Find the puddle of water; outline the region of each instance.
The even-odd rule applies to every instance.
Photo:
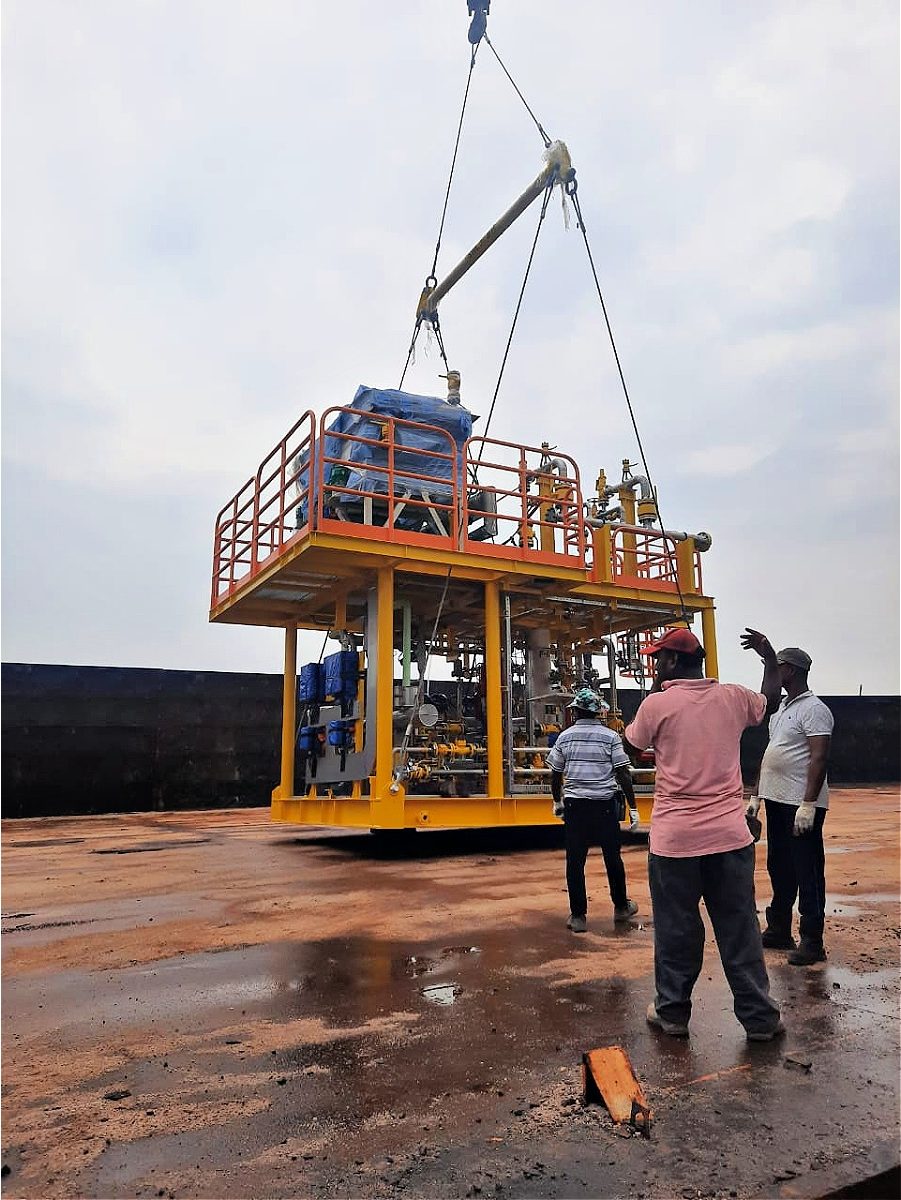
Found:
[[[409,968],[410,974],[414,977],[432,972],[436,966],[435,960],[422,956],[411,956],[404,961]]]
[[[878,892],[871,893],[856,893],[850,894],[851,898],[858,903],[871,904],[899,903],[899,897],[898,893]],[[842,896],[835,899],[841,900]]]
[[[892,902],[897,906],[899,902],[898,896],[892,893],[853,893],[840,894],[826,893],[826,909],[827,915],[835,915],[846,918],[858,918],[867,912],[867,906],[879,906]]]
[[[879,849],[876,844],[859,844],[861,845],[841,846],[827,846],[824,853],[828,855],[833,854],[861,853]]]
[[[898,980],[898,973],[895,967],[885,968],[870,972],[856,972],[848,968],[830,965],[824,974],[830,983],[839,983],[842,990],[852,990],[856,991],[871,990],[888,990],[890,985]]]
[[[450,965],[448,961],[466,956],[482,954],[480,948],[475,946],[454,946],[445,948],[440,951],[440,959],[419,955],[406,957],[403,961],[402,968],[402,974],[416,977],[428,974],[439,973]]]
[[[207,837],[191,839],[170,840],[155,842],[149,842],[132,846],[101,848],[96,849],[91,852],[102,855],[113,854],[120,855],[156,852],[203,844],[212,840]]]
[[[461,993],[462,989],[456,984],[444,984],[440,985],[431,985],[421,989],[421,993],[428,1001],[441,1005],[452,1005]]]
[[[34,924],[26,924],[18,925],[2,931],[4,934],[22,932],[29,932],[91,924],[95,923],[93,917],[92,919],[51,921]]]
[[[56,838],[32,840],[10,841],[10,849],[29,848],[45,848],[82,843],[85,839],[81,837],[73,837],[71,838]]]

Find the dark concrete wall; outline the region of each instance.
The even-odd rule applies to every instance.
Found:
[[[901,698],[894,696],[820,696],[833,713],[835,724],[830,750],[829,779],[834,785],[901,782]],[[741,750],[742,772],[746,782],[756,782],[757,770],[768,740],[768,720],[761,726],[747,730],[742,739]],[[620,701],[625,721],[631,720],[638,706],[638,693],[634,691],[621,691]]]
[[[277,675],[150,670],[145,669],[2,664],[2,765],[3,815],[9,817],[266,804],[278,779],[282,683]],[[823,697],[837,718],[829,777],[834,784],[901,781],[901,704],[897,697]],[[765,727],[748,731],[742,743],[742,765],[747,779],[755,771],[765,743]],[[625,717],[630,719],[637,707],[638,693],[624,690],[620,695]]]
[[[2,765],[3,815],[7,817],[267,804],[278,778],[282,688],[281,677],[272,675],[117,668],[2,664]]]

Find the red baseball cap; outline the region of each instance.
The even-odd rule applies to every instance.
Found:
[[[658,640],[641,651],[644,654],[653,654],[663,649],[677,652],[691,654],[701,649],[701,644],[697,637],[688,629],[683,627],[677,627],[669,630]]]

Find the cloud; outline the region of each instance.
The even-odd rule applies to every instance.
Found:
[[[212,518],[303,410],[349,401],[358,383],[396,385],[407,350],[418,292],[430,267],[468,63],[464,16],[457,5],[285,2],[221,5],[208,0],[69,3],[10,1],[4,8],[4,654],[17,659],[221,667],[279,664],[267,633],[204,626]],[[896,663],[880,647],[897,616],[897,578],[876,568],[897,555],[897,7],[891,3],[671,7],[645,3],[618,7],[575,0],[558,11],[532,0],[491,13],[492,39],[550,134],[566,139],[578,172],[579,195],[643,442],[668,525],[714,532],[704,571],[725,629],[744,624],[749,599],[802,636],[820,637],[831,690],[855,689],[860,661],[882,691],[898,690]],[[564,231],[556,200],[544,225],[491,431],[576,454],[585,482],[639,455],[578,230]],[[439,275],[464,254],[539,170],[542,140],[485,46],[477,62],[439,260]],[[487,417],[538,214],[533,208],[441,305],[443,333],[469,405]],[[873,579],[855,592],[853,665],[835,646],[832,593],[811,604],[810,581],[842,563]],[[66,623],[50,631],[48,611],[27,598],[54,595],[59,561],[68,563]],[[412,391],[437,392],[440,359],[421,350],[406,382]],[[724,670],[748,670],[724,651]]]

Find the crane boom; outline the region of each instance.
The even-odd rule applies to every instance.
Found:
[[[545,190],[557,183],[568,183],[575,175],[566,146],[562,141],[554,141],[545,152],[546,165],[536,178],[444,279],[424,288],[417,307],[416,321],[427,320],[433,322],[437,316],[437,305],[488,249]]]

